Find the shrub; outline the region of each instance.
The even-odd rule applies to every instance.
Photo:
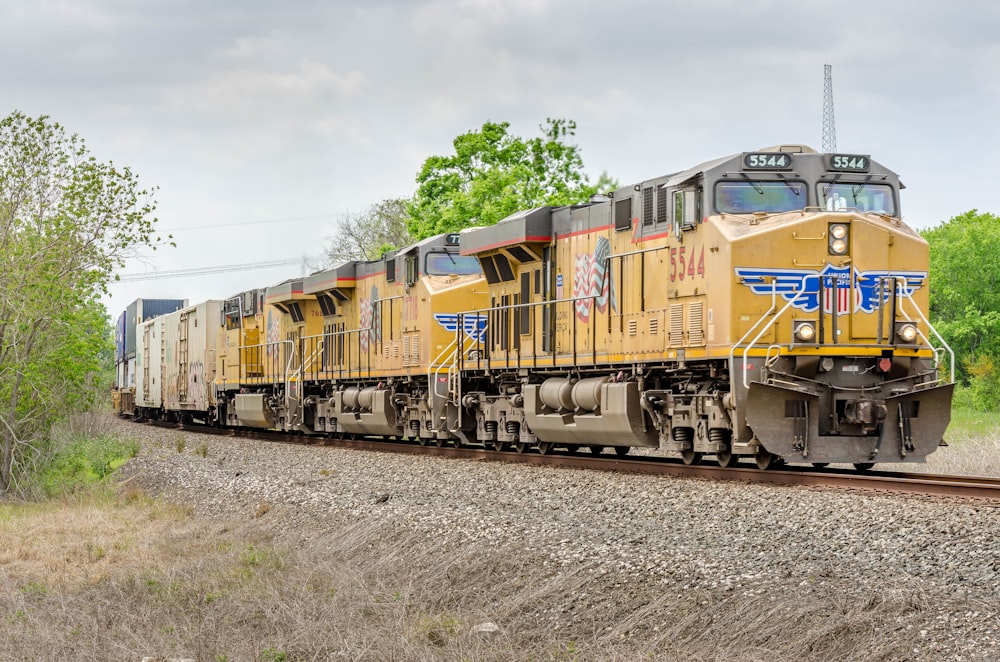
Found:
[[[77,437],[69,440],[57,448],[43,465],[37,475],[38,486],[46,496],[52,497],[74,492],[100,483],[116,469],[138,453],[139,443],[132,441],[124,441],[109,435],[100,435],[92,437]]]

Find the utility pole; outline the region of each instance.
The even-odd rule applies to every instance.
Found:
[[[822,137],[822,152],[827,153],[836,152],[836,136],[832,80],[832,65],[824,65],[824,91],[823,114]]]

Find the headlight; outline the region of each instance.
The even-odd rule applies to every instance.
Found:
[[[810,342],[816,337],[816,329],[813,322],[797,322],[794,328],[794,335],[797,340],[803,342]]]
[[[828,247],[831,255],[843,255],[848,251],[849,233],[849,229],[847,224],[839,223],[829,224],[828,230],[829,234],[829,243]]]
[[[905,343],[913,343],[916,339],[918,334],[916,326],[911,323],[903,323],[898,326],[896,331],[897,337]]]

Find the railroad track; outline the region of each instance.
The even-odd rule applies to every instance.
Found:
[[[1000,479],[987,477],[953,476],[917,473],[876,471],[860,473],[848,470],[792,466],[766,470],[737,465],[729,468],[710,465],[686,465],[674,459],[656,456],[629,456],[558,453],[544,454],[486,450],[478,447],[424,446],[412,442],[312,437],[257,430],[239,430],[183,425],[153,421],[148,424],[204,434],[250,438],[263,441],[306,444],[382,452],[390,452],[454,458],[619,472],[779,485],[820,487],[979,500],[990,505],[1000,505]]]

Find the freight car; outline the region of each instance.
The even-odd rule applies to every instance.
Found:
[[[196,417],[217,425],[291,430],[309,434],[372,436],[547,453],[554,449],[628,452],[633,447],[657,448],[693,464],[709,454],[726,467],[747,456],[763,469],[777,462],[828,463],[920,462],[940,444],[950,418],[954,355],[928,322],[928,246],[901,218],[898,175],[863,154],[819,154],[805,146],[790,145],[737,154],[613,191],[584,204],[524,210],[494,225],[433,237],[370,262],[356,262],[263,289],[248,290],[221,303],[209,391]],[[194,416],[160,393],[163,416]],[[149,352],[147,370],[157,361],[180,361],[168,343],[160,353]]]
[[[187,305],[187,300],[175,299],[138,299],[133,302],[120,314],[115,327],[115,360],[116,368],[115,385],[113,391],[113,408],[120,415],[133,415],[136,375],[137,354],[136,347],[136,330],[138,325],[156,317],[179,309]]]

